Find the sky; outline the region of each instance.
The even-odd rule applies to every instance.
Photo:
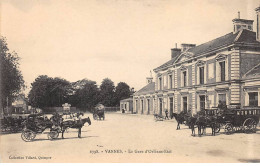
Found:
[[[233,31],[232,19],[237,18],[238,11],[240,11],[241,18],[246,19],[254,20],[254,32],[256,28],[256,15],[254,9],[260,5],[260,0],[156,0],[38,0],[2,0],[1,7],[0,34],[6,38],[10,51],[16,51],[21,59],[20,66],[25,81],[28,88],[24,93],[28,93],[31,84],[38,75],[47,75],[51,77],[60,77],[72,82],[85,78],[96,81],[99,86],[104,78],[110,78],[116,85],[120,82],[125,82],[130,86],[138,90],[146,85],[146,77],[150,76],[150,71],[169,60],[171,56],[171,48],[174,48],[176,42],[179,47],[181,43],[201,44],[231,32]]]

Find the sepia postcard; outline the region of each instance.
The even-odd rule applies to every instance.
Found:
[[[260,0],[88,0],[0,0],[0,11],[0,123],[0,163],[260,163]]]

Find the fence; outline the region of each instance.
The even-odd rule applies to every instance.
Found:
[[[113,112],[120,111],[120,107],[106,107],[103,109],[107,112]]]

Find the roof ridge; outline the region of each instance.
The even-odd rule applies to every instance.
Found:
[[[203,43],[199,45],[195,46],[197,47],[192,47],[194,48],[198,47],[202,45],[204,45],[208,43],[216,40],[225,36],[227,36],[231,34],[233,34],[233,32],[229,32],[231,33],[228,33],[224,35],[211,40]],[[192,49],[191,47],[190,49]]]

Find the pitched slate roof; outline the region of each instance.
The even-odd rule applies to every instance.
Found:
[[[120,102],[124,102],[131,101],[134,99],[130,97],[131,98],[125,98],[127,99],[120,100]]]
[[[145,86],[134,94],[135,95],[141,95],[150,94],[155,92],[155,82],[151,82],[153,83],[150,83]]]
[[[255,66],[246,73],[243,77],[246,78],[259,77],[260,75],[260,62],[259,64]]]
[[[210,41],[197,46],[189,49],[185,52],[192,52],[195,57],[201,54],[211,51],[220,47],[224,47],[235,43],[238,42],[251,43],[255,44],[259,43],[260,45],[260,42],[256,41],[256,34],[255,32],[244,29],[243,30],[237,33],[233,34],[233,32],[229,33],[225,35]],[[175,58],[170,60],[162,65],[154,69],[155,70],[157,70],[162,69],[171,65],[175,62],[176,59],[182,55],[181,53],[179,56]]]

